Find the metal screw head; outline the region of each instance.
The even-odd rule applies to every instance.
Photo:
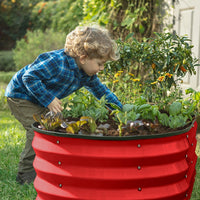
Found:
[[[187,178],[187,174],[186,173],[185,178]]]
[[[139,148],[142,146],[139,144],[136,146]]]
[[[189,135],[186,135],[187,138],[189,138]]]
[[[62,187],[62,184],[59,184],[59,187]]]
[[[142,169],[141,168],[141,166],[138,166],[138,170]]]
[[[57,140],[57,144],[61,143],[59,142],[61,141]]]
[[[139,191],[141,191],[143,189],[139,187],[138,190]]]
[[[188,156],[186,153],[185,157],[187,158]]]
[[[59,161],[58,164],[61,165],[61,161]]]

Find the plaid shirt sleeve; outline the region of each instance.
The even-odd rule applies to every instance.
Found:
[[[46,107],[52,102],[57,94],[50,91],[53,91],[54,83],[57,82],[65,82],[64,80],[70,79],[71,74],[69,70],[68,74],[65,69],[64,71],[62,68],[62,60],[60,59],[56,59],[50,54],[44,53],[39,56],[34,63],[32,63],[30,67],[28,69],[24,74],[22,78],[22,80],[29,93],[37,99],[40,103],[41,104]],[[50,84],[49,86],[49,82],[52,82],[52,90]],[[46,87],[48,81],[48,90]]]
[[[90,79],[92,80],[88,81],[84,87],[90,92],[98,99],[101,99],[102,96],[106,95],[106,99],[108,103],[112,103],[115,104],[121,108],[122,108],[122,104],[121,103],[118,99],[115,94],[110,91],[104,84],[102,84],[98,77],[95,75]],[[112,110],[114,109],[108,104],[107,106]]]

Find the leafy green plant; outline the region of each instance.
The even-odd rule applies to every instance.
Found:
[[[101,122],[107,120],[108,118],[109,111],[106,107],[106,103],[105,97],[103,97],[99,100],[98,100],[90,93],[84,89],[77,91],[68,97],[64,100],[64,110],[62,111],[63,115],[65,118],[70,117],[78,118],[82,116],[87,116],[92,118],[96,121],[97,120]]]
[[[164,1],[156,1],[156,2],[145,0],[141,1],[127,0],[129,1],[119,0],[113,0],[109,1],[101,0],[85,0],[83,4],[83,11],[84,15],[83,22],[96,22],[107,27],[112,34],[117,38],[121,38],[124,40],[130,33],[134,33],[134,34],[137,39],[141,39],[143,37],[148,37],[156,30],[152,29],[154,22],[158,21],[158,17],[155,16],[159,14],[159,19],[163,19],[163,16],[164,10],[160,16],[159,13],[162,9],[162,5]]]

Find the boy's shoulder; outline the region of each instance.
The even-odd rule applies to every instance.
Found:
[[[78,69],[78,67],[76,63],[74,58],[73,58],[69,55],[65,53],[64,49],[57,49],[59,50],[55,50],[43,53],[39,55],[40,61],[42,60],[44,61],[49,59],[53,61],[53,62],[60,63],[62,65],[68,65],[66,66],[70,69]]]
[[[59,50],[54,50],[43,53],[40,54],[40,56],[44,57],[42,56],[46,57],[45,56],[57,57],[61,57],[66,56],[65,51],[64,53],[64,49],[57,49]]]

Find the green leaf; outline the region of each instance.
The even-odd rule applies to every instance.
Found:
[[[159,116],[159,121],[162,125],[167,126],[169,126],[169,118],[167,114],[165,113],[161,113]]]
[[[137,118],[138,120],[138,114],[135,113],[137,112],[132,111],[128,113],[127,116],[128,120],[135,121]]]
[[[187,116],[184,116],[180,114],[181,115],[174,116],[170,116],[169,119],[169,124],[170,128],[176,129],[174,128],[184,127],[186,124],[187,118],[188,120]]]
[[[196,101],[200,101],[200,92],[195,92],[194,98]]]
[[[127,104],[123,105],[122,111],[125,112],[130,112],[134,107],[134,105],[132,104]]]
[[[141,23],[139,26],[139,31],[140,33],[144,33],[145,29],[143,25]]]
[[[187,94],[190,94],[195,92],[195,90],[191,88],[189,88],[185,90],[186,95]]]
[[[145,104],[141,105],[138,109],[140,111],[145,110],[150,108],[152,106],[149,104]]]
[[[113,103],[107,103],[110,104],[111,107],[117,110],[121,110],[121,108],[117,105]]]
[[[170,105],[169,110],[169,114],[172,115],[176,115],[180,113],[182,108],[182,104],[179,102],[174,102]]]

